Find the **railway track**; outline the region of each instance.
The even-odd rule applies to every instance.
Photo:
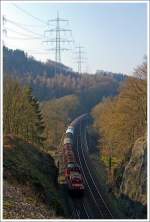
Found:
[[[71,217],[73,219],[90,219],[90,216],[87,210],[86,205],[84,202],[84,200],[79,200],[81,201],[74,201],[74,206]]]
[[[95,189],[96,193],[98,197],[97,196],[97,201],[99,204],[103,213],[103,217],[106,218],[108,217],[109,219],[113,219],[113,216],[109,208],[109,207],[102,196],[100,189],[96,182],[97,180],[97,178],[93,174],[89,166],[88,165],[89,162],[87,156],[88,145],[86,135],[86,129],[87,128],[83,127],[84,131],[83,129],[83,133],[82,135],[81,128],[81,124],[80,126],[80,135],[82,143],[81,146],[81,150],[84,161],[86,165],[86,168],[93,183],[93,185]]]
[[[93,191],[91,187],[91,185],[89,181],[85,172],[86,172],[84,164],[80,151],[79,144],[80,144],[78,138],[77,139],[77,158],[81,168],[82,174],[84,179],[84,183],[86,187],[85,196],[88,197],[88,203],[89,201],[91,205],[92,203],[92,209],[94,205],[95,206],[97,207],[94,209],[94,213],[92,217],[92,218],[96,217],[97,218],[103,218],[103,215],[101,209],[100,209],[95,197]]]
[[[85,194],[83,198],[79,200],[73,200],[74,204],[74,211],[72,217],[72,218],[85,219],[113,219],[113,216],[102,195],[95,181],[95,176],[93,175],[91,170],[88,164],[87,155],[88,145],[86,137],[86,134],[85,127],[82,127],[82,132],[81,129],[81,125],[80,125],[77,130],[75,138],[75,146],[74,151],[77,161],[80,165],[86,188],[85,190]]]

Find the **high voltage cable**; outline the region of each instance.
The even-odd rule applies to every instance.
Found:
[[[72,35],[72,31],[69,29],[67,29],[61,28],[59,23],[62,22],[67,22],[69,21],[61,18],[60,18],[58,14],[56,19],[52,19],[47,22],[47,23],[44,21],[33,15],[32,14],[21,7],[14,3],[12,3],[12,5],[27,15],[35,19],[41,23],[49,26],[54,22],[55,28],[50,28],[47,30],[45,30],[45,33],[51,34],[55,33],[56,36],[55,39],[51,38],[50,37],[45,35],[45,36],[38,33],[32,31],[26,28],[24,28],[24,26],[37,27],[33,25],[27,25],[19,23],[9,19],[3,18],[6,20],[3,22],[7,22],[11,23],[24,31],[29,33],[33,33],[35,35],[33,36],[15,31],[13,29],[7,28],[7,30],[9,30],[15,33],[25,36],[29,37],[28,38],[10,37],[8,38],[13,39],[28,40],[32,39],[36,39],[48,38],[46,41],[42,41],[44,42],[51,43],[55,43],[56,47],[48,49],[44,49],[46,50],[50,50],[55,51],[55,59],[57,63],[60,63],[61,61],[61,51],[65,51],[70,49],[60,47],[62,42],[63,43],[75,42]],[[78,49],[78,62],[77,60],[78,68],[78,72],[81,73],[82,71],[82,67],[83,59],[82,55],[83,51],[82,52],[82,48],[81,46],[75,48]],[[66,32],[70,32],[71,36],[71,40],[69,40],[61,38],[61,33],[65,33]],[[35,36],[39,36],[40,38],[35,37]]]
[[[19,6],[14,3],[12,3],[13,7],[14,5],[15,7],[29,16],[35,19],[43,24],[46,24],[46,22],[42,20],[35,16],[34,16],[29,12],[25,10]]]
[[[13,36],[5,36],[9,39],[13,39],[24,40],[29,40],[38,39],[42,39],[38,37],[22,38]]]
[[[23,27],[19,25],[15,22],[11,20],[5,18],[5,21],[8,22],[12,23],[13,24],[19,28],[31,33],[33,33],[35,35],[43,37],[43,36],[38,33],[36,33],[30,30]]]
[[[29,53],[34,54],[41,54],[46,55],[50,53],[46,52],[34,52],[28,51]]]
[[[37,28],[35,27],[40,28],[44,26],[42,25],[34,25],[26,24],[15,22],[16,23],[15,24],[25,27],[23,26],[28,27],[34,27]],[[5,23],[7,21],[14,22],[13,20],[9,19],[8,19],[4,16]],[[46,25],[46,24],[45,23],[45,25]]]
[[[34,38],[36,36],[31,36],[31,35],[19,32],[14,30],[10,28],[7,28],[7,30],[15,33],[18,34],[30,37],[32,38],[33,37]],[[39,39],[40,39],[40,38],[39,37]]]

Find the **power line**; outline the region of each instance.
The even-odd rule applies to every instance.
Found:
[[[5,22],[6,25],[6,22],[12,23],[14,25],[18,27],[24,31],[26,31],[34,34],[34,37],[32,34],[28,34],[21,32],[19,32],[13,29],[9,28],[7,28],[7,31],[11,31],[12,32],[20,35],[24,37],[12,36],[7,36],[9,35],[5,36],[8,38],[6,39],[14,39],[23,40],[21,41],[26,40],[37,40],[41,39],[39,40],[43,39],[41,37],[37,37],[35,36],[40,36],[44,37],[41,35],[36,33],[31,31],[31,30],[23,28],[21,25],[22,24],[16,23],[16,22],[9,19],[6,19],[6,17],[3,17],[3,22],[4,20],[3,24]],[[40,54],[38,51],[38,53],[36,52],[33,54]],[[47,52],[46,52],[43,54],[47,54]],[[14,46],[12,47],[17,47],[15,46]]]
[[[36,33],[30,30],[19,25],[15,22],[9,19],[6,19],[5,17],[5,21],[11,23],[21,29],[27,32],[32,33],[35,35],[43,37],[43,36],[38,33]]]
[[[27,27],[40,28],[44,26],[42,25],[33,25],[21,23],[15,21],[15,22],[11,19],[5,19],[5,21],[7,21],[14,22],[14,23],[23,27]],[[5,16],[4,15],[4,17],[5,17]],[[46,24],[45,23],[45,25],[46,25]]]
[[[11,28],[7,28],[7,30],[17,34],[29,37],[33,38],[32,37],[34,38],[36,36],[31,36],[31,35],[20,32],[16,31],[15,30]],[[40,37],[39,39],[41,39]]]
[[[46,22],[33,15],[29,12],[26,10],[25,10],[19,6],[14,3],[11,4],[21,11],[31,17],[35,19],[43,24],[46,24]]]
[[[21,38],[14,36],[7,36],[8,39],[12,39],[25,40],[31,40],[36,39],[40,39],[42,38],[36,37],[25,38]]]
[[[62,47],[63,46],[61,46],[63,42],[63,44],[72,42],[72,40],[69,40],[62,38],[62,34],[64,33],[71,32],[71,30],[69,29],[62,28],[60,24],[62,22],[68,22],[68,20],[60,18],[58,13],[57,12],[57,17],[56,19],[52,19],[48,21],[48,24],[53,23],[55,24],[55,28],[51,29],[45,30],[45,35],[46,33],[50,34],[50,37],[53,33],[55,34],[55,38],[49,38],[49,39],[44,41],[44,42],[49,43],[55,44],[55,47],[53,48],[51,48],[48,50],[55,51],[55,59],[56,63],[55,72],[57,71],[57,64],[61,63],[61,52],[63,51],[70,50],[70,49]],[[59,67],[60,69],[60,66]]]
[[[33,49],[26,51],[33,54],[48,54],[48,52],[47,52],[43,50],[44,51],[40,50],[42,51],[35,49],[31,50]]]

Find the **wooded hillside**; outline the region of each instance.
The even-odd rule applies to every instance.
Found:
[[[99,132],[101,139],[101,157],[105,163],[110,168],[114,168],[118,166],[122,162],[124,162],[128,155],[130,156],[131,149],[134,143],[139,137],[144,136],[146,132],[147,120],[147,83],[146,79],[147,69],[146,70],[147,65],[145,61],[141,66],[135,69],[134,77],[129,77],[124,83],[120,91],[119,95],[113,98],[109,98],[104,100],[103,102],[99,104],[93,109],[92,114],[95,120],[94,125]]]
[[[62,64],[58,64],[61,66],[61,70],[55,72],[56,63],[51,61],[47,61],[47,63],[44,63],[37,61],[33,58],[26,55],[23,51],[19,50],[11,50],[7,48],[4,48],[3,51],[4,56],[3,60],[4,64],[4,75],[11,75],[13,79],[17,79],[22,84],[26,84],[30,86],[33,90],[33,94],[39,101],[48,100],[55,98],[64,97],[62,96],[78,93],[87,93],[87,90],[93,91],[96,88],[104,88],[106,84],[112,84],[111,90],[113,89],[112,94],[114,92],[119,83],[123,81],[126,77],[125,75],[119,74],[103,72],[102,74],[90,75],[91,74],[85,75],[87,74],[80,75],[74,72],[68,67],[67,67]],[[107,89],[108,90],[109,86]]]

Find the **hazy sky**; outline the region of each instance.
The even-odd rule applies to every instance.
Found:
[[[68,3],[23,3],[16,2],[15,4],[21,8],[19,9],[11,2],[3,2],[3,14],[7,20],[4,23],[3,29],[7,29],[7,35],[4,36],[4,41],[7,46],[14,49],[17,48],[25,50],[29,55],[33,55],[36,59],[44,61],[48,59],[54,60],[55,56],[54,52],[45,50],[46,48],[55,47],[52,44],[48,46],[43,42],[44,30],[47,30],[48,26],[46,24],[48,20],[56,18],[57,12],[59,12],[60,17],[69,20],[69,24],[61,22],[62,28],[71,29],[73,38],[75,41],[75,46],[81,45],[86,48],[83,50],[86,52],[85,57],[87,58],[83,71],[93,72],[94,73],[97,69],[115,72],[122,72],[127,74],[131,74],[134,67],[141,63],[145,54],[146,56],[147,48],[147,7],[146,3]],[[77,71],[77,65],[75,61],[76,55],[71,52],[73,51],[62,52],[62,62]],[[40,21],[24,13],[21,9],[25,10],[34,16],[40,19]],[[65,44],[64,48],[73,48],[73,44]],[[61,37],[71,39],[70,33],[66,34]],[[12,21],[17,23],[17,25],[12,23]],[[19,24],[23,24],[21,29]],[[54,38],[54,34],[49,37]],[[53,24],[50,28],[54,28]],[[40,39],[32,39],[35,37]]]

